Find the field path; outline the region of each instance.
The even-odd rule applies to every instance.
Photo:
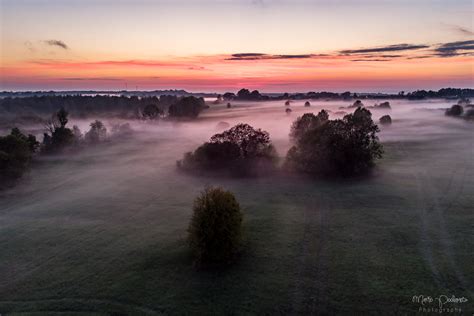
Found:
[[[293,298],[293,314],[314,315],[324,313],[327,304],[328,266],[328,213],[329,209],[327,200],[321,192],[310,196],[306,202],[307,204],[304,208],[304,229],[301,241],[301,247],[298,270],[298,277]]]
[[[435,252],[441,252],[449,266],[449,270],[453,272],[456,279],[466,290],[473,291],[468,286],[468,282],[463,273],[456,263],[452,249],[454,242],[446,229],[445,214],[451,207],[455,198],[462,193],[467,171],[467,160],[458,164],[455,164],[447,188],[442,192],[438,192],[434,185],[434,180],[424,164],[418,163],[412,168],[411,173],[415,180],[417,191],[417,207],[416,211],[420,220],[421,250],[420,250],[433,275],[435,282],[440,286],[449,287],[445,276],[443,276],[438,267],[439,260],[435,260]],[[409,157],[409,152],[401,143],[398,149],[405,157]],[[453,180],[456,176],[462,178],[458,185],[453,185]],[[440,204],[448,202],[445,208]]]

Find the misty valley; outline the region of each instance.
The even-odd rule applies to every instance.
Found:
[[[66,314],[125,315],[244,314],[411,314],[422,308],[419,296],[465,297],[464,313],[471,307],[474,278],[473,254],[474,156],[473,108],[466,94],[456,97],[421,95],[366,96],[362,95],[264,95],[242,90],[237,94],[205,96],[122,96],[94,95],[4,96],[0,101],[0,168],[2,182],[0,192],[0,312],[13,315]]]

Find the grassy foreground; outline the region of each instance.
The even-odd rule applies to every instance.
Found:
[[[458,305],[466,315],[474,312],[474,212],[474,168],[472,154],[461,157],[449,149],[467,144],[451,142],[385,143],[386,156],[371,179],[347,182],[318,181],[301,177],[279,177],[232,180],[189,177],[175,172],[173,155],[165,150],[171,143],[162,145],[160,153],[151,151],[144,155],[133,144],[125,148],[110,147],[106,154],[98,150],[72,161],[60,158],[42,162],[18,188],[0,194],[0,311],[1,315],[99,315],[122,314],[145,315],[176,314],[368,314],[409,314],[417,312],[420,305],[412,302],[413,295],[467,297],[469,302]],[[212,183],[233,191],[244,209],[245,247],[240,260],[229,269],[221,271],[198,271],[193,268],[185,240],[193,199],[204,186]],[[164,156],[161,163],[140,167],[143,159],[148,162],[156,154]],[[110,157],[118,157],[116,162],[111,166]]]

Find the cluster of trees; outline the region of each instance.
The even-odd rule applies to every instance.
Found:
[[[75,125],[71,128],[67,127],[69,113],[62,107],[58,112],[54,113],[51,119],[47,122],[46,127],[48,131],[43,134],[43,142],[40,148],[41,153],[55,153],[60,152],[66,149],[73,149],[86,144],[96,144],[101,143],[107,140],[109,135],[106,127],[102,121],[96,120],[90,123],[90,129],[83,134],[79,127]],[[133,131],[129,123],[120,123],[112,125],[112,135],[120,136],[121,137],[130,135]]]
[[[169,106],[168,112],[170,117],[179,118],[196,118],[202,110],[208,107],[205,103],[204,98],[197,98],[193,96],[189,96],[187,97],[183,97],[177,100],[178,101]]]
[[[268,132],[256,129],[247,124],[239,124],[229,129],[211,137],[210,141],[205,143],[197,148],[194,152],[189,152],[185,154],[183,159],[177,162],[179,168],[193,172],[228,172],[234,175],[249,176],[261,174],[270,170],[275,166],[276,160],[276,151],[270,140]]]
[[[474,104],[471,103],[470,99],[466,98],[461,98],[457,103],[457,104],[451,106],[450,108],[446,109],[445,114],[448,116],[462,117],[466,119],[470,119],[470,120],[474,119]]]
[[[417,90],[413,92],[409,93],[405,95],[408,99],[414,99],[437,98],[463,98],[474,97],[474,89],[469,89],[447,88],[443,88],[437,91],[429,90],[430,91],[422,90]]]
[[[50,120],[48,120],[45,127],[48,131],[43,134],[43,143],[38,142],[34,135],[25,135],[17,128],[13,128],[9,134],[4,136],[0,136],[0,187],[4,184],[10,183],[14,180],[22,176],[28,168],[33,157],[37,154],[51,154],[58,153],[68,150],[74,150],[84,145],[97,144],[103,142],[108,139],[107,129],[101,121],[96,120],[90,124],[90,128],[84,135],[75,124],[71,129],[67,126],[69,119],[69,114],[64,108],[60,108],[60,110],[53,114]],[[112,126],[112,133],[121,137],[130,135],[133,131],[128,123],[118,124]]]
[[[383,150],[377,135],[379,129],[373,120],[369,110],[359,107],[354,113],[345,115],[343,119],[330,120],[327,112],[323,110],[316,115],[307,113],[300,117],[293,123],[290,134],[293,145],[286,157],[285,165],[288,169],[320,176],[350,177],[367,174],[374,165],[376,160],[382,157]],[[239,124],[224,132],[215,135],[207,142],[200,146],[193,152],[186,153],[183,159],[177,162],[179,168],[194,172],[208,172],[225,171],[235,175],[259,175],[264,171],[268,172],[274,168],[277,160],[275,150],[272,144],[268,133],[252,127],[246,124]]]
[[[319,176],[344,177],[364,175],[370,171],[376,160],[382,157],[383,150],[377,136],[379,129],[373,121],[369,110],[359,107],[353,113],[347,115],[342,119],[330,120],[327,112],[323,110],[316,115],[307,113],[297,119],[291,127],[290,138],[294,144],[287,154],[285,165],[291,169]],[[242,234],[241,226],[242,216],[239,204],[232,193],[218,188],[208,188],[194,201],[193,214],[188,230],[188,241],[197,265],[204,266],[227,265],[235,259],[241,246]],[[247,173],[249,164],[253,163],[254,159],[262,158],[269,163],[275,163],[275,152],[267,132],[257,130],[246,124],[240,124],[220,134],[215,135],[192,153],[187,153],[184,159],[178,163],[180,167],[193,170],[198,169],[208,171],[225,168],[230,168],[239,174]]]
[[[343,119],[329,120],[326,111],[322,110],[318,115],[308,114],[299,119],[293,124],[291,132],[294,145],[289,151],[286,160],[286,165],[295,170],[320,176],[340,176],[345,177],[356,176],[365,174],[374,166],[375,160],[381,158],[383,153],[382,146],[379,142],[377,135],[379,128],[373,121],[369,110],[359,107],[351,114],[347,114]]]
[[[6,113],[20,115],[42,115],[51,113],[62,107],[67,108],[73,116],[84,118],[92,116],[112,116],[133,119],[155,119],[165,116],[167,112],[170,117],[187,117],[192,118],[197,116],[206,106],[203,98],[191,96],[178,97],[174,95],[167,95],[147,97],[106,96],[102,95],[91,96],[69,95],[46,95],[42,96],[22,97],[13,97],[0,98],[0,113]]]
[[[33,156],[37,151],[39,147],[39,143],[34,135],[25,135],[17,128],[13,128],[9,134],[4,136],[0,136],[0,188],[7,185],[12,181],[22,176],[29,166]]]

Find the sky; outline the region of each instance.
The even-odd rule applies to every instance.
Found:
[[[319,0],[307,1],[247,0],[169,1],[135,0],[0,0],[0,90],[70,90],[83,89],[106,90],[131,90],[184,89],[195,92],[234,92],[243,87],[268,92],[349,91],[364,92],[394,92],[447,87],[474,88],[474,64],[473,1],[455,0],[371,0]]]

